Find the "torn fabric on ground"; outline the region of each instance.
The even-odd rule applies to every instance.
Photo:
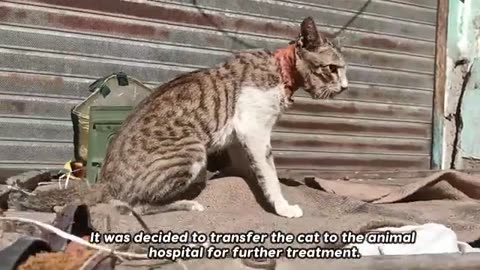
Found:
[[[480,202],[472,197],[479,196],[471,193],[479,190],[470,186],[466,196],[456,195],[441,186],[444,181],[432,182],[420,189],[423,193],[416,192],[417,195],[426,194],[423,199],[419,196],[407,202],[383,203],[367,203],[355,192],[365,192],[353,183],[338,181],[330,181],[333,186],[328,192],[299,183],[282,186],[283,193],[291,204],[299,204],[304,212],[304,217],[293,219],[283,218],[265,210],[260,204],[263,200],[254,185],[247,185],[248,181],[238,177],[223,177],[209,181],[207,186],[196,199],[207,209],[202,212],[172,212],[144,217],[153,231],[157,230],[182,232],[186,230],[208,233],[212,231],[233,233],[250,231],[263,232],[282,231],[296,234],[315,231],[340,233],[344,231],[362,232],[368,229],[383,227],[398,227],[408,225],[419,225],[427,223],[437,223],[442,224],[453,230],[461,242],[468,242],[476,240],[480,237]],[[142,229],[131,225],[136,223],[131,216],[111,217],[110,227],[113,232],[137,231]],[[95,219],[95,215],[113,215],[111,211],[100,205],[92,209],[92,219],[99,224],[94,226],[102,231],[103,220],[99,218]],[[339,194],[334,186],[336,182],[343,185],[344,194]],[[273,244],[268,242],[264,246],[271,247],[278,247],[290,245]],[[478,178],[473,177],[472,182],[474,186],[478,184]],[[459,192],[459,186],[446,181]],[[387,195],[393,196],[391,192],[378,196],[383,199]],[[442,174],[443,179],[451,177],[450,173]],[[230,245],[216,243],[217,247]],[[321,247],[333,245],[321,243]],[[374,191],[375,187],[371,185],[370,190]],[[454,177],[465,177],[461,174]],[[342,243],[335,243],[334,246],[338,246]]]

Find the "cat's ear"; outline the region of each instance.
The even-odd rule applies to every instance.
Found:
[[[298,45],[308,50],[313,50],[317,48],[322,45],[323,41],[323,38],[317,30],[315,23],[312,17],[306,17],[302,22],[300,26],[300,35]]]

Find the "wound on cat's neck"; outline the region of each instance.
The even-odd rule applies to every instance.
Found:
[[[285,95],[285,100],[288,104],[288,105],[293,103],[292,97],[295,91],[299,88],[300,84],[300,79],[298,73],[296,69],[295,56],[295,44],[291,44],[286,47],[277,49],[274,53],[274,57],[280,71],[282,81],[284,85]]]

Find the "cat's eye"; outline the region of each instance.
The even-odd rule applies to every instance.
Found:
[[[338,67],[334,65],[329,65],[329,69],[331,73],[337,73],[338,69]]]

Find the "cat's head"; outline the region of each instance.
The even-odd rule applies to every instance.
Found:
[[[348,80],[346,74],[347,65],[341,52],[338,46],[318,32],[314,21],[311,17],[307,17],[302,22],[300,28],[300,34],[298,38],[295,42],[296,50],[296,66],[298,73],[302,80],[302,87],[315,99],[325,99],[333,96],[348,88]]]

